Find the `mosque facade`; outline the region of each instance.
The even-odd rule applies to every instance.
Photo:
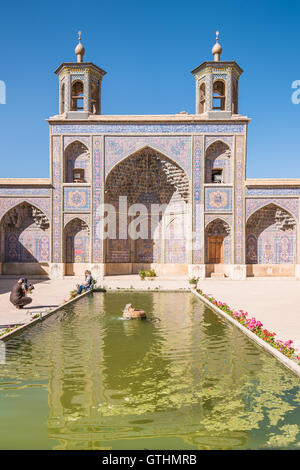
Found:
[[[249,276],[300,276],[300,256],[299,213],[300,179],[246,179],[247,128],[250,118],[239,113],[239,79],[243,71],[235,61],[221,61],[222,49],[218,37],[213,48],[213,60],[204,62],[192,71],[195,79],[195,115],[184,112],[172,115],[122,115],[110,116],[101,114],[101,86],[105,71],[92,63],[83,61],[85,51],[80,39],[75,51],[77,62],[63,63],[55,70],[59,83],[59,114],[48,119],[50,139],[50,179],[0,179],[0,275],[46,275],[54,279],[81,274],[89,268],[98,279],[106,275],[137,273],[141,269],[153,269],[161,276],[227,277],[241,280]]]

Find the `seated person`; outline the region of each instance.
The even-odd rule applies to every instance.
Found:
[[[17,282],[12,288],[10,296],[10,300],[13,305],[18,309],[21,309],[26,305],[32,302],[31,298],[26,296],[26,292],[23,285],[25,283],[25,279],[21,278],[17,281]]]
[[[87,291],[87,290],[92,288],[93,286],[93,279],[90,271],[88,270],[86,270],[85,273],[85,280],[83,284],[78,286],[78,290],[77,294],[80,295],[82,292],[82,290]]]

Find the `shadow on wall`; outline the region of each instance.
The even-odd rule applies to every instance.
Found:
[[[48,275],[50,247],[49,238],[49,221],[45,214],[37,208],[26,202],[22,202],[8,211],[2,219],[0,226],[2,274],[7,275],[25,276],[36,275]]]

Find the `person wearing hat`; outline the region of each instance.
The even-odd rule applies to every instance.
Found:
[[[22,309],[25,305],[29,304],[33,301],[30,297],[26,296],[26,292],[23,287],[23,284],[25,284],[25,279],[21,278],[17,281],[17,282],[12,288],[10,296],[10,302],[18,309]]]

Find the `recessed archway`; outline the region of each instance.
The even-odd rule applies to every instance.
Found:
[[[276,204],[271,203],[259,209],[250,216],[246,224],[246,263],[251,265],[260,264],[266,265],[287,264],[294,264],[296,261],[296,222],[293,216],[288,212]]]
[[[90,162],[90,153],[87,147],[79,140],[75,140],[67,146],[64,152],[64,180],[66,183],[79,182],[90,182],[91,165]]]
[[[230,239],[230,228],[227,222],[226,222],[220,218],[217,218],[208,223],[205,229],[205,260],[206,264],[230,264],[231,260]]]
[[[209,145],[210,146],[206,149],[205,156],[205,183],[232,183],[231,166],[231,151],[229,146],[225,142],[218,140]]]
[[[1,262],[3,263],[2,270],[3,274],[22,274],[26,275],[37,274],[47,274],[47,269],[50,258],[50,243],[49,222],[48,218],[40,209],[26,201],[23,201],[8,210],[1,220],[0,226],[1,248]]]
[[[63,259],[65,266],[65,274],[68,275],[81,274],[90,262],[90,234],[88,224],[80,218],[74,217],[65,225],[64,230]]]
[[[109,264],[131,265],[123,268],[136,270],[152,263],[161,264],[183,264],[187,262],[186,236],[184,229],[186,225],[186,215],[190,196],[189,181],[185,171],[175,162],[151,147],[144,147],[120,162],[110,171],[106,179],[105,188],[105,203],[108,204],[106,216],[109,210],[116,218],[116,225],[115,236],[106,240],[104,249],[105,255],[105,262]],[[175,218],[180,221],[180,235],[173,222],[172,229],[166,230],[170,220]],[[124,219],[124,209],[120,202],[120,197],[126,197],[128,212]],[[129,228],[135,225],[138,233],[143,228],[143,233],[137,234],[136,238],[132,237]],[[124,238],[124,223],[127,234]],[[122,222],[123,227],[119,227]]]

